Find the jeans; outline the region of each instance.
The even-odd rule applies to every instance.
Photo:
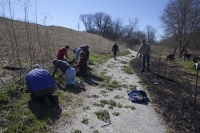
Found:
[[[184,62],[185,62],[185,60],[186,56],[184,56],[182,57]]]
[[[143,55],[142,58],[143,63],[142,64],[142,70],[146,69],[145,68],[145,60],[147,60],[147,69],[149,69],[149,60],[150,56],[148,55]]]
[[[73,85],[75,83],[76,73],[75,69],[72,67],[71,67],[67,69],[65,73],[66,77],[66,85]]]

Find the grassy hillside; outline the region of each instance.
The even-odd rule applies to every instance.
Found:
[[[71,46],[68,52],[71,59],[75,56],[72,52],[74,48],[81,45],[86,44],[88,45],[91,53],[107,53],[111,52],[111,49],[114,42],[95,34],[85,33],[87,32],[76,31],[68,28],[55,26],[45,26],[31,23],[27,23],[18,21],[14,21],[0,17],[0,48],[1,46],[0,53],[0,61],[1,59],[0,67],[2,68],[6,66],[12,67],[13,66],[17,67],[21,70],[19,75],[23,75],[33,64],[37,63],[45,68],[49,68],[52,64],[52,60],[56,57],[57,52],[60,47],[65,47],[63,46],[67,45]],[[1,80],[9,80],[6,78],[12,75],[9,79],[15,77],[14,73],[5,69],[0,69],[0,77],[5,77]],[[124,51],[124,45],[119,43],[120,51]]]

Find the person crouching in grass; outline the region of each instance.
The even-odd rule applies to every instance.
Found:
[[[25,78],[26,82],[26,87],[27,85],[28,90],[31,94],[30,93],[31,99],[37,100],[41,102],[46,104],[48,107],[52,107],[53,105],[57,105],[58,103],[58,97],[52,95],[55,90],[56,86],[52,76],[50,74],[47,70],[43,69],[37,64],[36,64],[32,66],[32,70],[27,74]]]

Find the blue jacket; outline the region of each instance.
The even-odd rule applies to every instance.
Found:
[[[48,71],[44,69],[38,68],[36,68],[32,70],[27,74],[25,80],[26,78],[26,85],[29,91],[32,92],[37,92],[44,89],[49,88],[55,87],[55,83],[52,77]]]

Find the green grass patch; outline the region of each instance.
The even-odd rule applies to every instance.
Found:
[[[91,62],[95,64],[97,64],[105,62],[107,59],[112,57],[114,55],[110,54],[105,54],[107,53],[103,54],[91,53],[90,54],[90,58],[89,56],[90,62]]]
[[[84,111],[90,109],[90,107],[88,106],[83,106],[82,108]]]
[[[85,118],[84,117],[82,121],[81,122],[81,123],[86,124],[87,124],[89,123],[89,119]]]
[[[118,112],[113,112],[113,114],[112,112],[113,116],[119,116],[121,114]]]
[[[129,109],[133,110],[136,108],[134,106],[125,106],[125,108],[131,108]]]
[[[108,120],[110,120],[110,116],[108,111],[106,110],[100,110],[102,111],[93,112],[96,114],[97,118],[103,121]]]
[[[131,67],[123,65],[122,68],[123,71],[128,74],[134,74],[135,73]]]

